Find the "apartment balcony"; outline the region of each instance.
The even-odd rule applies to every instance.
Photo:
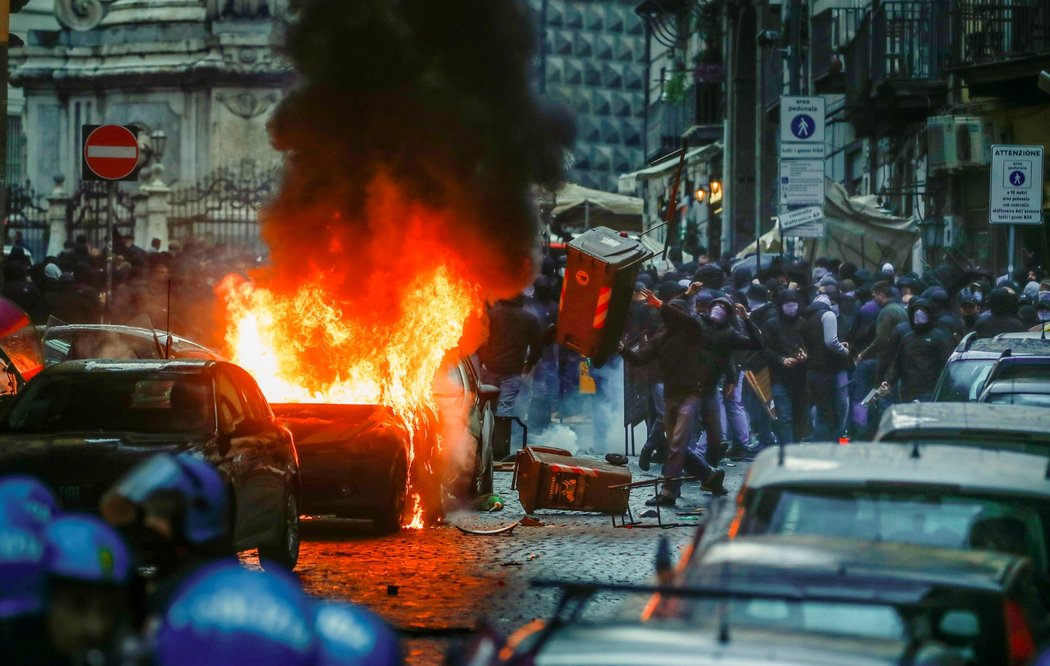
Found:
[[[948,87],[945,76],[948,48],[948,30],[949,6],[946,0],[891,0],[881,4],[877,10],[861,19],[854,39],[845,47],[847,114],[860,135],[880,136],[892,133],[902,126],[923,120],[947,101]]]
[[[1036,78],[1041,70],[1050,68],[1050,3],[1046,0],[955,0],[950,22],[952,39],[949,67],[960,75],[970,87],[973,94],[983,96],[1036,96]]]
[[[650,105],[648,112],[647,159],[653,159],[678,149],[684,136],[688,134],[689,144],[695,147],[722,140],[724,116],[722,84],[713,80],[697,81],[686,93],[684,100],[675,102],[660,100]]]
[[[815,94],[843,94],[846,88],[846,79],[842,51],[856,36],[858,28],[866,12],[856,8],[829,8],[813,16],[812,23],[812,36],[810,40],[810,63]]]

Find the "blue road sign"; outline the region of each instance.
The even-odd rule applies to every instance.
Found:
[[[1010,182],[1014,187],[1022,187],[1025,183],[1026,180],[1025,175],[1022,171],[1015,171],[1017,170],[1011,172],[1009,176]]]
[[[816,126],[813,118],[807,114],[799,114],[793,117],[790,127],[793,135],[799,139],[808,139],[812,136]]]

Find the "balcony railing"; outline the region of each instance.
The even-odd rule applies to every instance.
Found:
[[[866,11],[855,8],[829,8],[815,15],[812,21],[812,32],[810,56],[812,74],[818,93],[837,93],[843,91],[843,66],[840,58],[835,65],[840,48],[843,48],[855,38],[861,21]]]
[[[953,41],[952,64],[965,66],[1018,58],[1035,55],[1050,54],[1050,2],[1046,0],[955,0],[955,10],[952,22]]]
[[[683,133],[695,123],[695,102],[690,88],[684,100],[672,102],[665,100],[659,100],[650,105],[648,112],[647,158],[657,157],[678,149],[681,144]]]
[[[948,44],[946,27],[949,16],[948,3],[944,0],[891,0],[882,4],[872,17],[870,75],[873,82],[894,81],[924,81],[940,79],[947,57]]]

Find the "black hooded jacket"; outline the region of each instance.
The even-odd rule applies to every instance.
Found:
[[[543,350],[543,333],[539,321],[524,308],[524,297],[520,296],[515,299],[500,301],[489,310],[489,337],[477,352],[478,358],[484,368],[500,378],[525,372],[537,363]]]
[[[750,321],[745,322],[746,335],[736,330],[728,321],[721,327],[711,325],[697,317],[690,299],[676,298],[665,303],[659,310],[665,325],[655,337],[624,349],[622,355],[631,363],[644,364],[657,359],[664,382],[665,395],[679,395],[692,392],[709,393],[714,391],[722,378],[731,383],[736,381],[736,371],[730,359],[730,352],[741,349],[754,349],[761,346],[760,334]]]
[[[989,338],[1002,333],[1026,331],[1023,323],[1016,315],[1016,297],[1004,288],[1000,287],[992,290],[988,300],[990,315],[984,318],[979,318],[973,329],[977,338]]]
[[[796,357],[798,350],[805,348],[801,330],[803,320],[801,306],[799,312],[793,317],[785,316],[779,306],[775,313],[767,319],[762,327],[763,343],[763,352],[775,382],[789,385],[794,381],[805,383],[806,363],[801,363],[789,369],[783,366],[784,359]],[[782,302],[797,302],[798,296],[796,290],[787,290],[782,298]]]
[[[826,313],[832,313],[832,308],[821,300],[815,300],[803,310],[803,320],[800,330],[805,348],[808,355],[808,370],[815,372],[834,373],[846,370],[850,360],[846,348],[833,349],[828,346],[822,319]]]
[[[887,361],[885,381],[892,386],[899,380],[901,402],[908,402],[932,394],[940,375],[954,347],[954,343],[950,334],[937,324],[933,310],[927,303],[920,303],[909,310],[909,328],[901,337]],[[929,318],[927,324],[916,324],[915,315],[920,310],[924,310]]]

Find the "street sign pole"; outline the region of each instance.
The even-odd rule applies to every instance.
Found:
[[[992,146],[989,189],[989,225],[1006,225],[1008,235],[1007,274],[1012,275],[1016,265],[1016,227],[1020,225],[1033,226],[1042,224],[1044,145],[1003,145],[997,144]]]
[[[113,282],[115,245],[114,238],[114,215],[117,181],[108,181],[107,186],[107,245],[106,268],[106,292],[105,323],[113,323]]]
[[[1016,225],[1010,224],[1008,227],[1008,262],[1007,273],[1008,279],[1011,279],[1015,269],[1015,244],[1016,240],[1015,236],[1016,232]]]

